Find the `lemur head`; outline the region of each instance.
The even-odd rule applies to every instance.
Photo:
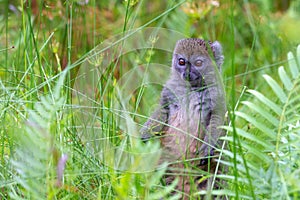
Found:
[[[218,41],[212,42],[206,42],[205,40],[194,38],[190,38],[186,39],[182,39],[178,41],[175,47],[173,55],[172,66],[172,70],[178,73],[183,80],[188,81],[192,85],[204,85],[200,83],[208,76],[215,73],[212,60],[210,56],[209,57],[209,52],[208,47],[210,48],[217,66],[219,70],[220,70],[224,57],[222,53],[222,47]]]

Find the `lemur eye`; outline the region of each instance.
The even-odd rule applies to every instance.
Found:
[[[182,66],[185,65],[185,59],[181,58],[179,58],[178,63],[178,64]]]
[[[203,62],[202,60],[198,60],[195,62],[195,66],[199,67],[202,66]]]

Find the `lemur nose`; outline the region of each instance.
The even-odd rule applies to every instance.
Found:
[[[188,60],[186,63],[186,65],[189,69],[191,65],[191,64]]]
[[[185,69],[186,73],[189,73],[191,69],[191,63],[188,61],[187,61],[185,66],[187,67]]]

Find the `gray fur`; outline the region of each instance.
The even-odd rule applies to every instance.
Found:
[[[172,62],[172,70],[171,75],[164,87],[161,94],[160,106],[144,125],[141,131],[143,139],[148,139],[156,134],[162,134],[161,141],[164,152],[161,160],[170,162],[178,160],[210,157],[214,154],[214,150],[218,145],[218,139],[223,133],[217,128],[224,123],[225,109],[226,111],[223,91],[219,82],[218,75],[219,72],[215,71],[214,62],[220,71],[224,58],[221,45],[217,41],[212,43],[199,39],[183,39],[178,41],[174,50]],[[192,165],[202,166],[208,163],[206,158],[199,161],[194,161]],[[178,61],[181,57],[187,62],[184,66],[180,65]],[[211,48],[214,58],[210,58],[207,46]],[[194,66],[199,59],[202,63],[202,67]],[[186,180],[180,179],[180,184],[188,185]],[[190,192],[190,186],[186,186],[184,193]]]

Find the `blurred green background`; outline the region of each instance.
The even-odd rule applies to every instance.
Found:
[[[126,1],[92,1],[39,1],[33,0],[29,1],[1,0],[1,33],[0,47],[1,51],[0,64],[1,76],[4,80],[13,75],[7,71],[12,70],[20,72],[24,71],[26,67],[25,55],[30,58],[35,55],[28,49],[40,48],[51,34],[51,38],[41,53],[40,58],[45,65],[45,74],[56,73],[67,66],[68,62],[73,63],[78,60],[87,52],[105,40],[115,35],[141,26],[152,20],[148,27],[160,27],[178,31],[189,37],[195,37],[220,41],[224,48],[225,62],[223,68],[224,82],[229,93],[231,85],[231,79],[235,78],[237,93],[244,84],[251,88],[263,87],[263,82],[257,80],[259,74],[272,72],[276,66],[284,64],[286,52],[292,49],[299,43],[300,3],[292,0],[240,1],[231,1],[227,0],[219,1],[140,1],[136,0]],[[154,57],[162,63],[169,62],[163,53]],[[30,32],[34,33],[35,41],[32,41]],[[167,13],[155,20],[153,19],[167,11]],[[14,46],[14,49],[4,50]],[[30,22],[31,27],[27,26]]]

